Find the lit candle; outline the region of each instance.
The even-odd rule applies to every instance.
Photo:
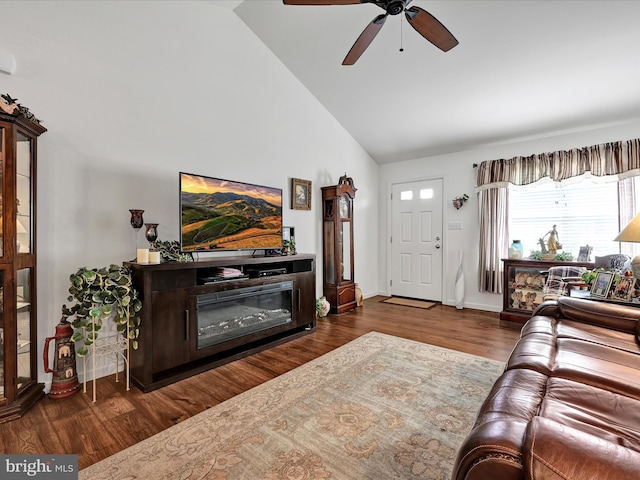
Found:
[[[155,264],[159,264],[161,261],[160,256],[160,252],[156,251],[150,251],[149,254],[149,263]]]
[[[137,263],[149,263],[149,249],[141,248],[143,249],[137,249]]]

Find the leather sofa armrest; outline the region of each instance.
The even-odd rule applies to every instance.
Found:
[[[621,446],[542,417],[534,417],[527,429],[523,453],[525,477],[532,480],[636,480],[640,478],[640,452]]]
[[[546,300],[537,307],[532,314],[532,317],[540,315],[542,316],[546,316],[554,318],[560,318],[560,313],[557,300]]]
[[[560,317],[572,320],[629,333],[635,333],[640,319],[640,307],[635,307],[570,297],[561,297],[557,300]]]

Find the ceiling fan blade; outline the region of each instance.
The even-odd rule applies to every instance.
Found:
[[[359,0],[283,0],[284,5],[345,5],[354,4],[367,3]]]
[[[458,41],[449,31],[446,27],[430,14],[419,7],[414,6],[405,10],[405,16],[412,27],[425,38],[437,47],[446,52],[458,45]]]
[[[381,14],[374,19],[363,31],[355,42],[345,58],[342,65],[353,65],[369,46],[384,24],[388,15],[389,14]]]

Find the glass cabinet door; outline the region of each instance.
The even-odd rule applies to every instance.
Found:
[[[349,221],[342,221],[341,224],[340,240],[341,252],[341,281],[350,281],[351,279],[351,225]]]
[[[510,266],[507,273],[508,277],[508,283],[505,287],[508,289],[509,301],[509,308],[513,310],[531,312],[537,308],[543,300],[543,290],[546,278],[541,272],[541,268],[517,266]]]
[[[32,253],[32,221],[31,217],[32,207],[32,189],[31,168],[32,156],[31,139],[20,133],[17,138],[16,163],[16,253]]]
[[[4,128],[0,126],[0,257],[4,256],[4,223],[3,198],[4,194],[3,187],[4,182],[3,181],[5,165],[5,154],[6,150],[5,141],[5,135],[6,133]]]
[[[29,385],[33,377],[31,357],[31,349],[33,348],[31,335],[32,327],[31,288],[32,278],[32,269],[26,268],[17,271],[16,286],[17,338],[17,387],[18,391],[24,387]]]
[[[324,267],[324,283],[335,283],[335,273],[334,269],[335,261],[335,254],[333,237],[334,233],[334,223],[331,219],[324,221],[324,233],[323,231],[324,239],[324,260],[325,258]]]
[[[0,271],[0,342],[0,401],[5,398],[5,379],[7,375],[5,373],[5,333],[4,310],[3,305],[4,307],[4,271]]]

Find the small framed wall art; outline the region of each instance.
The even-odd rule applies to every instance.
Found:
[[[294,178],[292,178],[291,189],[291,208],[295,210],[311,210],[312,185],[311,181]]]
[[[591,297],[607,298],[614,276],[614,274],[610,272],[599,272],[596,277],[593,284],[591,291]]]

